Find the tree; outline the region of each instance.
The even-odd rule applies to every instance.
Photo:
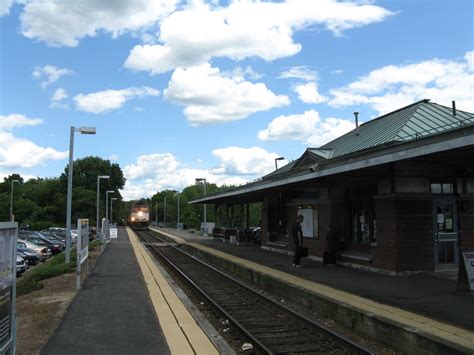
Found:
[[[119,165],[103,159],[99,157],[90,156],[74,161],[73,174],[73,214],[72,218],[73,224],[76,219],[73,217],[82,216],[79,218],[89,218],[91,224],[96,224],[96,203],[97,177],[100,175],[106,175],[111,177],[108,179],[102,179],[100,183],[100,197],[99,204],[101,212],[101,216],[105,215],[105,200],[106,191],[114,191],[113,197],[117,197],[119,203],[122,199],[119,190],[123,188],[126,181]],[[67,188],[68,172],[69,166],[66,166],[64,173],[61,174],[60,179],[63,193],[67,194]],[[79,195],[75,196],[76,190]]]

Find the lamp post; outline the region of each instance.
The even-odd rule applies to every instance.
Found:
[[[164,228],[166,228],[166,208],[167,202],[167,198],[165,195],[164,200]]]
[[[71,236],[71,221],[72,199],[72,191],[73,169],[73,162],[74,140],[74,133],[78,132],[82,134],[89,134],[96,135],[96,127],[84,127],[76,128],[72,126],[70,128],[70,137],[69,156],[68,175],[67,198],[67,205],[66,228],[66,253],[65,260],[67,263],[70,262]]]
[[[100,193],[100,179],[108,179],[111,177],[109,176],[104,175],[101,175],[97,176],[97,188],[96,213],[96,236],[100,235],[99,234],[100,226],[100,214],[99,210],[100,198],[99,199]]]
[[[113,209],[113,201],[116,200],[117,200],[117,198],[113,198],[115,197],[111,198],[111,202],[110,213],[110,220],[112,223]]]
[[[174,190],[170,191],[177,195],[177,222],[176,229],[179,230],[180,230],[179,226],[180,220],[180,195],[179,191]]]
[[[207,206],[208,205],[204,204],[204,225],[203,236],[207,237]],[[207,182],[205,178],[196,178],[195,180],[196,182],[200,182],[203,181],[204,187],[204,196],[208,195],[207,194],[206,189]]]
[[[277,157],[279,158],[275,158],[275,170],[279,169],[278,168],[277,163],[277,161],[282,160],[284,160],[284,157]]]
[[[114,193],[114,191],[112,190],[108,190],[110,191],[106,191],[106,219],[108,219],[108,195]]]
[[[155,207],[155,226],[158,227],[158,202],[156,202]]]
[[[14,221],[13,214],[13,187],[14,183],[19,183],[20,181],[16,179],[12,179],[11,182],[11,192],[10,215],[10,221],[12,222]]]

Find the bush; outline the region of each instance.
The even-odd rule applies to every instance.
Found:
[[[102,243],[100,240],[96,239],[89,243],[88,248],[89,251],[91,251],[95,249],[97,247],[103,244]]]
[[[17,280],[17,296],[21,296],[42,288],[41,282],[39,281],[75,271],[76,265],[76,253],[74,250],[71,254],[71,263],[65,263],[65,256],[64,252],[56,255],[46,262],[33,268],[30,272],[26,273],[23,277]]]

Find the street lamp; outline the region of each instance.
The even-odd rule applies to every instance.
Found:
[[[177,223],[178,221],[177,226],[177,230],[180,230],[180,194],[178,190],[177,195],[178,198],[177,203]]]
[[[155,226],[158,227],[158,202],[156,202],[155,207]]]
[[[286,159],[283,157],[277,157],[279,158],[275,158],[275,170],[279,169],[278,168],[277,163],[277,161]]]
[[[204,204],[204,225],[203,236],[207,237],[207,206],[208,205]],[[207,195],[206,188],[207,183],[205,178],[196,178],[195,180],[196,182],[200,182],[203,181],[204,185],[204,196],[206,196]]]
[[[99,207],[100,201],[99,194],[100,196],[100,179],[108,179],[111,177],[109,176],[104,175],[101,175],[97,176],[97,188],[96,213],[96,235],[97,237],[100,229],[99,225],[100,217]]]
[[[167,198],[165,195],[164,200],[164,226],[162,227],[166,228],[166,208],[167,202]]]
[[[11,182],[11,195],[10,212],[10,221],[12,222],[14,221],[13,214],[13,187],[14,183],[19,183],[20,181],[16,179],[12,179]]]
[[[96,134],[96,127],[84,127],[76,128],[72,126],[70,128],[70,135],[69,156],[68,175],[67,198],[66,237],[66,253],[65,260],[67,263],[70,262],[71,236],[71,221],[72,199],[72,191],[73,169],[73,162],[74,140],[74,133],[78,132],[82,134]]]
[[[109,193],[111,194],[115,192],[112,190],[108,190],[110,191],[106,191],[106,219],[108,219],[108,197]]]
[[[112,223],[113,209],[113,201],[116,200],[117,200],[117,198],[113,198],[115,197],[111,198],[111,202],[110,213],[110,220]]]
[[[179,230],[180,230],[179,226],[180,220],[180,195],[179,191],[173,190],[171,192],[176,194],[177,196],[177,222],[176,229]]]

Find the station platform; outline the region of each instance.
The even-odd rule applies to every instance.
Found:
[[[112,240],[99,258],[94,268],[66,312],[58,328],[42,349],[41,354],[214,354],[219,353],[176,295],[144,247],[133,232],[121,227],[118,231],[118,239]]]
[[[303,268],[292,268],[292,256],[280,254],[262,249],[258,246],[237,245],[175,229],[150,227],[150,229],[183,245],[194,254],[255,283],[259,287],[266,287],[279,294],[311,308],[322,307],[328,316],[334,317],[337,321],[359,332],[385,340],[389,337],[405,351],[425,349],[427,353],[443,353],[447,352],[474,353],[474,296],[470,293],[456,292],[456,281],[434,274],[423,273],[401,276],[392,276],[343,267],[328,267],[319,262],[303,257]]]

